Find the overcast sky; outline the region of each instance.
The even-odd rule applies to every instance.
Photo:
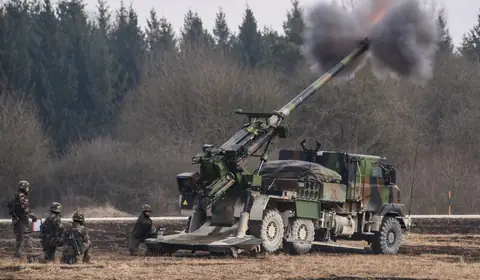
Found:
[[[229,26],[236,31],[243,18],[243,12],[247,4],[248,4],[254,13],[260,27],[267,26],[280,31],[282,30],[282,24],[286,17],[286,12],[291,6],[290,0],[191,0],[123,0],[127,6],[131,3],[139,15],[139,19],[142,25],[146,23],[150,8],[155,8],[159,16],[165,16],[173,25],[177,34],[183,24],[184,17],[189,8],[200,15],[204,23],[204,27],[210,30],[212,30],[216,13],[221,6],[226,15]],[[438,4],[442,5],[446,9],[449,28],[456,46],[460,42],[463,34],[467,32],[477,21],[477,15],[480,9],[480,0],[437,0]],[[111,9],[116,9],[119,7],[121,0],[106,0]],[[95,10],[97,0],[85,0],[88,4],[88,10],[92,11]],[[300,0],[301,6],[307,6],[318,1],[326,1],[324,0]],[[434,0],[421,0],[424,1],[436,1]]]

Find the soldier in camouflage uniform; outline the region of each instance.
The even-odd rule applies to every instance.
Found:
[[[151,206],[147,204],[142,206],[142,212],[138,218],[135,225],[133,230],[130,235],[129,244],[129,249],[130,255],[134,256],[138,254],[138,248],[140,244],[144,242],[146,238],[152,237],[156,232],[156,228],[151,219],[150,218],[151,210]]]
[[[50,214],[42,224],[40,229],[41,231],[40,238],[43,249],[44,255],[44,260],[48,262],[49,261],[55,261],[55,255],[57,246],[61,246],[61,239],[63,235],[64,231],[64,225],[62,224],[60,214],[62,210],[62,205],[57,202],[53,202],[50,207]]]
[[[62,243],[64,247],[61,262],[63,263],[72,264],[76,263],[79,256],[83,255],[83,263],[88,263],[90,260],[90,253],[91,241],[88,234],[87,230],[84,226],[84,213],[76,211],[73,215],[73,220],[72,227],[67,229],[64,234]]]
[[[9,212],[12,218],[13,228],[16,240],[16,245],[14,257],[20,258],[22,255],[22,248],[24,247],[27,254],[27,258],[30,258],[33,252],[32,245],[31,230],[29,224],[29,218],[31,218],[33,223],[37,221],[37,217],[31,212],[29,203],[28,196],[30,190],[30,186],[29,182],[23,180],[18,183],[19,192],[15,196],[9,203]]]

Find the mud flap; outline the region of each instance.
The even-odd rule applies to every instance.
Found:
[[[267,195],[259,195],[255,197],[255,198],[250,211],[250,218],[248,218],[252,221],[262,221],[263,217],[263,212],[265,209],[269,201],[269,196]]]

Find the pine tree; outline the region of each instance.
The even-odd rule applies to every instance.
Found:
[[[230,30],[226,21],[226,16],[222,9],[220,8],[218,13],[216,14],[215,25],[213,32],[215,40],[216,46],[223,50],[223,51],[227,51],[229,49],[231,36]]]
[[[158,19],[155,11],[152,9],[150,12],[150,18],[147,22],[147,26],[146,37],[147,43],[150,50],[149,55],[152,55],[152,57],[148,59],[151,60],[156,57],[160,54],[162,54],[166,51],[174,49],[176,44],[175,40],[175,36],[172,25],[168,22],[166,18]]]
[[[477,18],[477,23],[468,33],[463,36],[463,38],[460,49],[461,54],[466,57],[472,60],[476,61],[480,61],[480,9]]]
[[[111,16],[108,10],[106,0],[98,0],[97,4],[97,8],[99,15],[97,16],[98,28],[103,35],[104,33],[104,36],[107,36],[110,31],[111,28],[110,23]]]
[[[4,5],[5,11],[0,29],[1,34],[0,47],[2,51],[0,54],[0,76],[2,84],[13,90],[29,92],[30,88],[28,87],[33,67],[29,54],[29,47],[32,39],[30,30],[32,25],[32,20],[28,10],[31,8],[27,0],[11,0]]]
[[[242,23],[239,27],[239,32],[238,39],[242,46],[238,49],[241,51],[241,56],[246,64],[254,68],[256,64],[262,60],[262,45],[261,34],[258,29],[257,22],[251,9],[248,6],[245,11],[244,18]]]
[[[184,24],[181,33],[182,45],[197,44],[203,41],[203,22],[197,13],[193,13],[190,9],[186,14],[184,20]]]
[[[120,102],[123,98],[125,92],[134,88],[140,83],[141,71],[143,65],[143,61],[146,53],[147,45],[144,39],[144,35],[138,24],[138,16],[131,5],[128,12],[122,1],[120,8],[117,12],[116,23],[112,33],[111,48],[113,52],[114,70],[117,76],[114,87],[117,92],[116,102]]]
[[[156,13],[154,9],[150,9],[150,17],[147,21],[147,27],[146,34],[147,38],[146,38],[150,51],[155,51],[160,49],[161,32],[160,28],[161,24],[158,19]]]
[[[300,55],[298,46],[292,42],[288,40],[287,36],[281,36],[278,32],[273,30],[269,28],[264,28],[262,35],[262,42],[263,58],[260,64],[264,67],[269,67],[287,73],[293,73],[295,69],[296,65],[299,60]]]
[[[175,48],[177,43],[177,39],[175,37],[175,33],[173,29],[172,24],[164,17],[163,16],[160,20],[160,41],[159,43],[162,48],[163,49],[167,50]]]
[[[303,29],[304,31],[303,10],[299,6],[299,0],[292,0],[292,4],[293,6],[291,10],[287,14],[287,20],[283,23],[283,27],[287,40],[299,46],[303,43],[302,35]]]
[[[60,45],[62,61],[59,66],[60,74],[56,79],[59,86],[56,90],[55,95],[55,106],[57,109],[56,116],[54,120],[54,132],[57,133],[56,137],[57,147],[61,149],[66,148],[68,144],[81,138],[88,139],[93,135],[92,127],[89,112],[93,111],[95,107],[92,97],[94,93],[94,78],[89,60],[89,56],[92,52],[92,39],[84,4],[82,0],[61,0],[58,4],[58,16],[60,23],[57,35],[61,38]]]
[[[114,101],[115,97],[115,92],[113,87],[116,77],[112,73],[112,63],[113,59],[110,49],[108,40],[111,29],[110,20],[111,16],[106,5],[105,0],[99,0],[97,8],[98,10],[98,15],[96,19],[97,25],[92,28],[92,52],[89,58],[89,63],[93,77],[93,85],[92,100],[95,108],[88,114],[91,115],[89,124],[96,127],[95,133],[104,133],[113,127],[119,107]]]
[[[58,99],[57,93],[63,85],[61,67],[60,63],[61,59],[61,48],[57,34],[59,26],[59,22],[55,15],[54,8],[50,0],[44,0],[38,13],[34,17],[35,24],[32,30],[33,38],[30,47],[30,53],[32,61],[36,66],[32,70],[32,77],[30,81],[40,115],[40,118],[44,126],[45,131],[50,131],[52,136],[56,138],[57,135],[54,130],[49,128],[57,126],[56,120],[59,116]]]
[[[444,14],[444,10],[442,10],[438,16],[438,23],[440,27],[441,35],[439,45],[439,49],[441,53],[453,53],[454,48],[447,24],[447,22]]]

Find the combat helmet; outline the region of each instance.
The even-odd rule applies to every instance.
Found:
[[[19,190],[28,194],[30,190],[30,183],[28,181],[22,180],[18,183],[18,186]]]
[[[149,205],[151,204],[143,204],[142,208],[142,212],[152,212],[152,206]]]
[[[151,212],[151,206],[148,204],[144,204],[142,207],[142,212]]]
[[[61,204],[58,202],[53,202],[50,207],[50,211],[54,213],[60,214],[63,208]]]
[[[76,211],[73,215],[72,218],[75,223],[75,221],[78,222],[83,223],[84,221],[84,213],[80,211]]]

